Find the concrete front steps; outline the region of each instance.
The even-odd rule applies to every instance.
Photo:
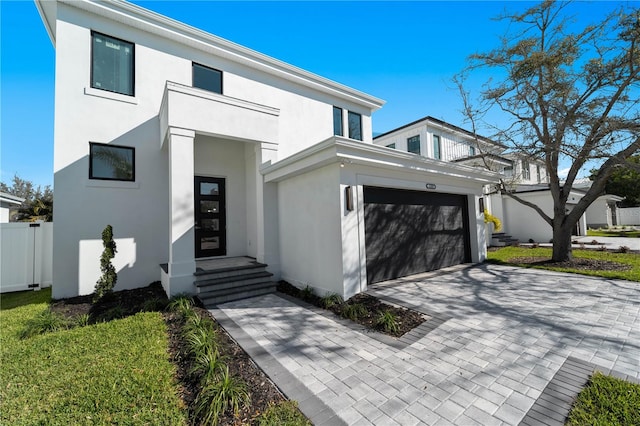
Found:
[[[511,237],[513,236],[503,233],[493,233],[492,236],[490,245],[499,247],[508,246],[516,246],[519,244],[519,240]]]
[[[207,261],[194,273],[197,296],[202,302],[204,306],[208,307],[223,303],[275,292],[277,284],[271,279],[273,274],[266,271],[267,264],[258,263],[251,258],[242,258],[220,259],[219,264],[214,261]]]

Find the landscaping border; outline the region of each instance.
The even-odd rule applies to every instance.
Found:
[[[574,402],[579,393],[586,385],[590,377],[595,371],[599,371],[606,375],[610,375],[633,383],[640,384],[640,380],[628,375],[584,361],[572,357],[568,357],[519,424],[521,426],[532,426],[545,425],[549,426],[564,425]]]

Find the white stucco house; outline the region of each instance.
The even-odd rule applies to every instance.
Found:
[[[372,115],[384,101],[127,2],[82,0],[78,1],[35,1],[56,51],[54,165],[55,208],[53,297],[59,298],[92,293],[99,274],[100,236],[105,225],[112,224],[119,249],[114,262],[118,272],[117,289],[141,287],[160,279],[168,295],[199,291],[193,276],[203,273],[209,260],[254,257],[276,280],[281,278],[300,286],[311,285],[318,293],[335,292],[346,298],[366,289],[370,283],[459,263],[485,260],[484,222],[479,207],[483,186],[496,181],[495,173],[463,165],[443,162],[372,144]]]
[[[6,223],[10,222],[11,216],[11,209],[15,209],[19,207],[25,200],[24,198],[18,197],[4,192],[0,192],[0,223]]]

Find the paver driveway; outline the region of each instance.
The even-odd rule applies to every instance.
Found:
[[[297,389],[313,394],[325,404],[305,411],[316,424],[377,424],[381,425],[448,424],[473,425],[518,424],[569,356],[640,378],[640,283],[483,264],[449,273],[423,278],[402,279],[371,289],[378,295],[404,301],[404,305],[450,317],[444,323],[408,346],[398,349],[275,295],[269,295],[222,305],[211,312],[233,326],[230,331],[255,354],[257,350],[273,363],[291,372],[271,378],[281,387],[294,376],[298,380]],[[303,399],[305,393],[288,395],[294,399]]]

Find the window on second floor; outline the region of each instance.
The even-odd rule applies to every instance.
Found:
[[[343,136],[343,112],[342,108],[336,107],[334,105],[333,110],[333,123],[334,135],[339,136]]]
[[[440,137],[437,135],[433,135],[433,157],[436,159],[441,159],[442,157],[441,152],[441,148]]]
[[[91,56],[91,87],[112,92],[130,96],[134,96],[134,44],[126,41],[95,32],[91,32],[92,41]]]
[[[349,111],[348,114],[348,124],[349,138],[362,141],[362,118],[360,114]]]
[[[396,144],[394,143],[392,143],[385,146],[388,148],[394,149],[396,148]]]
[[[417,135],[407,139],[407,150],[408,152],[420,155],[420,137],[421,136]]]
[[[521,164],[522,166],[522,178],[525,180],[530,180],[530,166],[528,161],[526,160],[522,160]]]
[[[504,176],[509,178],[513,176],[513,166],[506,166],[504,169],[503,174],[504,172]]]
[[[536,165],[537,181],[539,183],[541,183],[541,170],[540,165]]]
[[[476,154],[476,148],[474,146],[470,145],[469,148],[469,156],[475,156]]]
[[[199,88],[216,93],[222,94],[222,72],[218,70],[194,63],[192,65],[192,83],[193,87]]]

